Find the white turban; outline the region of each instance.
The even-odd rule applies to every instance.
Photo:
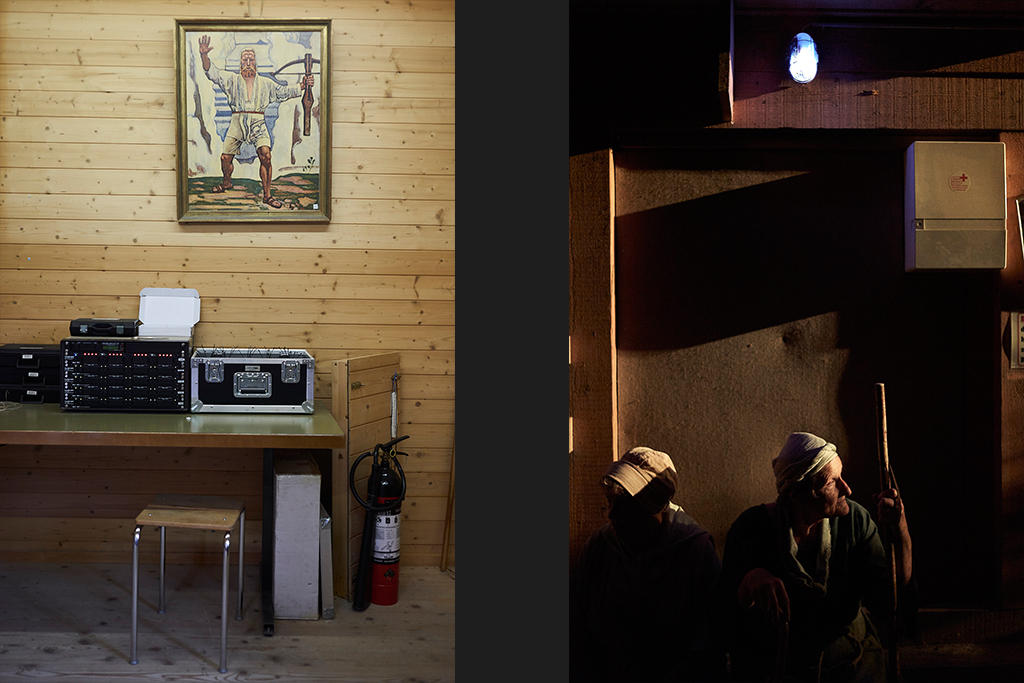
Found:
[[[772,461],[778,494],[783,493],[797,483],[818,473],[838,455],[835,445],[815,435],[805,432],[794,432],[789,435],[779,454]]]

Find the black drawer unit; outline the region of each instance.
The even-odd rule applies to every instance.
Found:
[[[59,400],[59,389],[55,386],[46,388],[38,387],[0,386],[0,398],[9,401],[20,403],[57,403]]]
[[[188,366],[191,349],[190,339],[186,337],[140,337],[132,338],[83,336],[63,339],[61,343],[61,408],[65,410],[106,411],[129,411],[188,412],[190,405]]]
[[[25,403],[56,403],[59,399],[60,369],[60,346],[56,344],[12,344],[0,345],[0,400],[4,400]]]

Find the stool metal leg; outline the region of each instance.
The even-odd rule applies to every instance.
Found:
[[[229,563],[230,532],[226,532],[224,538],[222,581],[222,598],[221,602],[222,610],[221,633],[221,652],[219,673],[227,673],[226,662],[227,627],[228,583],[229,575],[228,571]]]
[[[241,620],[243,617],[243,597],[244,575],[244,548],[245,510],[243,509],[240,514],[238,545],[238,600],[236,620]]]
[[[165,577],[165,551],[166,527],[159,527],[160,533],[160,568],[159,575],[160,581],[159,600],[158,613],[163,614],[166,612]]]
[[[137,664],[137,628],[138,606],[138,547],[141,531],[141,526],[136,526],[133,535],[132,564],[132,575],[131,579],[132,591],[131,625],[130,638],[130,664]]]

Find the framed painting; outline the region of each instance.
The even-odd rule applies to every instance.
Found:
[[[242,20],[227,22],[204,20],[176,20],[176,67],[177,209],[179,222],[330,222],[331,117],[330,112],[330,22],[326,20]]]

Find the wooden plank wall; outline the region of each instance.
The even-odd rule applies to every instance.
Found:
[[[78,317],[136,317],[139,291],[146,286],[196,288],[203,304],[195,340],[200,346],[305,348],[317,359],[316,396],[331,397],[329,362],[383,351],[401,354],[401,430],[407,433],[409,496],[417,502],[403,529],[403,563],[439,564],[454,430],[454,80],[454,0],[415,0],[411,2],[302,0],[167,3],[156,0],[0,0],[0,342],[55,343],[68,334],[68,321]],[[175,106],[174,19],[242,20],[249,17],[332,19],[332,220],[329,225],[179,225],[175,219]],[[121,561],[128,519],[151,489],[243,488],[244,496],[258,497],[259,453],[210,456],[198,451],[133,450],[122,453],[4,447],[0,465],[0,558]],[[259,515],[254,515],[246,548],[259,549]]]

